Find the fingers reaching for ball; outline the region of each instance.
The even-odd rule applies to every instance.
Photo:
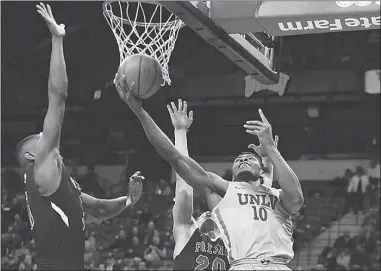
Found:
[[[122,88],[121,88],[119,80],[120,76],[118,73],[116,73],[114,78],[113,83],[115,86],[118,92],[121,92],[122,90]]]
[[[113,82],[116,87],[118,91],[129,92],[133,91],[135,87],[135,82],[133,81],[128,85],[126,80],[125,75],[121,75],[118,73],[116,73],[115,77]]]
[[[136,83],[132,82],[129,87],[125,79],[125,76],[118,73],[117,73],[113,81],[120,98],[127,104],[134,113],[136,113],[140,112],[142,108],[142,104],[140,99],[136,98],[133,89]]]

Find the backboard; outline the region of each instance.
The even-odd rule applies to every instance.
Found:
[[[352,31],[376,29],[380,29],[380,1],[186,1],[182,2],[178,1],[165,1],[160,3],[179,17],[200,36],[220,51],[255,80],[264,85],[273,85],[278,83],[280,78],[278,73],[273,69],[274,59],[272,42],[275,37],[283,36],[344,31]]]
[[[267,85],[272,85],[278,83],[279,79],[279,74],[273,70],[273,57],[272,38],[269,36],[267,47],[255,34],[242,32],[236,33],[228,33],[210,18],[212,1],[165,1],[160,3],[177,16],[186,24],[191,28],[201,37],[221,52],[244,71],[249,75],[262,84]],[[257,2],[251,2],[256,4]]]

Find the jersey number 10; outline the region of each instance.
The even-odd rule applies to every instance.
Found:
[[[209,268],[210,263],[209,258],[203,255],[199,255],[196,259],[196,263],[198,264],[195,268],[194,270],[205,270]],[[217,257],[216,257],[212,263],[211,270],[214,271],[221,270],[226,270],[226,266],[224,261],[221,259]]]
[[[254,220],[268,221],[267,220],[268,217],[267,210],[263,207],[258,208],[258,211],[256,206],[252,206],[254,213]]]

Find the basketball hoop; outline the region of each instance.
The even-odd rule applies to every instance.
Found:
[[[162,73],[164,81],[162,85],[171,84],[168,68],[168,64],[177,39],[180,28],[183,26],[183,22],[174,14],[169,11],[158,3],[150,2],[135,2],[113,1],[106,1],[102,6],[104,15],[109,25],[113,32],[118,45],[120,56],[120,64],[126,57],[137,54],[141,54],[152,57],[158,61],[162,69]]]

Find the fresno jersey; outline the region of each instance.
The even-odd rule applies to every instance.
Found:
[[[209,236],[202,235],[198,227],[194,232],[182,251],[178,254],[174,260],[174,270],[218,270],[222,271],[225,270],[229,270],[229,262],[228,262],[226,249],[224,243],[220,238],[215,241],[210,240]]]
[[[39,270],[83,270],[84,264],[85,221],[82,207],[81,194],[79,186],[69,175],[64,165],[62,167],[61,181],[57,191],[50,196],[45,196],[41,195],[36,186],[34,176],[34,166],[32,165],[28,169],[24,177],[26,188],[25,192],[29,219],[36,247],[36,258]]]
[[[225,195],[221,201],[213,211],[213,215],[216,217],[217,223],[224,236],[224,240],[228,253],[230,263],[246,258],[271,257],[282,263],[286,264],[294,257],[293,246],[291,215],[281,206],[279,198],[279,190],[261,185],[255,187],[249,183],[241,182],[230,182]]]

